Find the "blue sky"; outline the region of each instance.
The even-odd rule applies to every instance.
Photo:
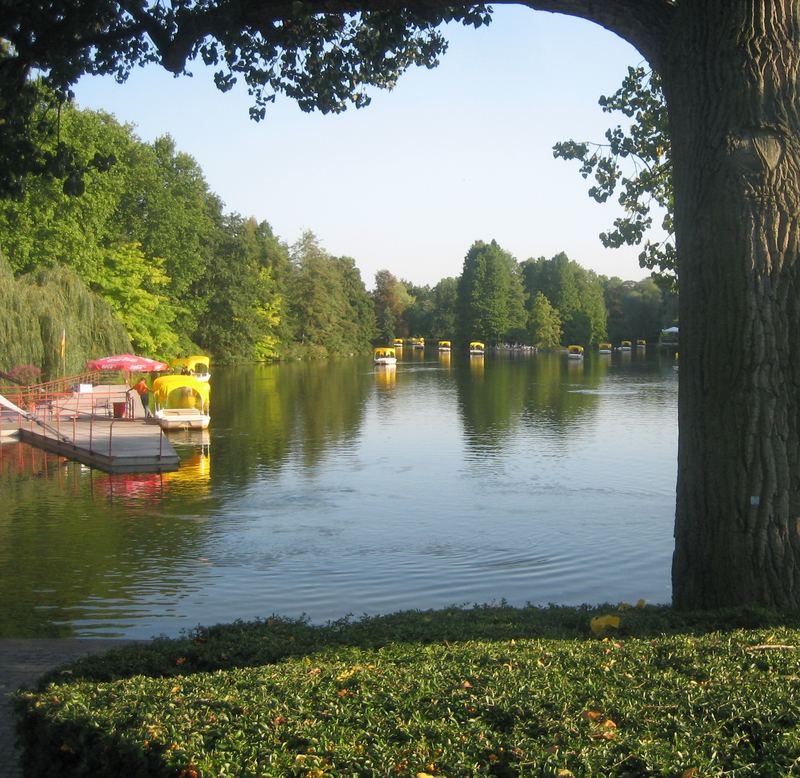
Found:
[[[451,25],[444,30],[451,44],[438,69],[409,71],[392,92],[375,92],[370,107],[336,116],[303,113],[291,100],[279,97],[262,123],[248,119],[249,98],[244,84],[223,95],[214,88],[210,72],[198,67],[195,77],[176,79],[158,68],[138,69],[123,86],[110,79],[84,78],[75,89],[80,107],[102,109],[135,126],[136,134],[146,142],[167,133],[200,164],[210,187],[224,201],[226,210],[268,221],[280,239],[293,244],[305,230],[312,230],[329,253],[353,257],[368,288],[373,287],[375,271],[384,268],[419,285],[460,274],[464,256],[474,240],[495,240],[519,260],[564,252],[595,272],[639,280],[648,274],[638,267],[637,248],[605,250],[597,237],[620,212],[617,204],[597,205],[586,194],[588,183],[579,176],[577,163],[553,159],[551,146],[560,139],[600,140],[612,119],[597,106],[598,96],[616,91],[629,65],[641,64],[643,58],[630,45],[600,27],[564,16],[506,6],[495,9],[493,24],[481,30]]]

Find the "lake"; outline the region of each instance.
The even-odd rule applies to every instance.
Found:
[[[395,369],[375,368],[369,359],[212,369],[212,425],[210,431],[170,434],[183,462],[179,472],[163,474],[108,475],[6,439],[0,446],[0,637],[172,637],[195,626],[281,614],[321,623],[346,616],[479,603],[564,603],[669,602],[677,452],[677,378],[669,352],[590,354],[581,362],[556,354],[441,355],[407,350]]]

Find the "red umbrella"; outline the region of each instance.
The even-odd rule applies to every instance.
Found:
[[[124,370],[134,372],[151,372],[168,370],[169,366],[165,363],[152,359],[131,354],[119,354],[87,361],[87,369],[94,370],[105,370],[109,371],[120,370]]]

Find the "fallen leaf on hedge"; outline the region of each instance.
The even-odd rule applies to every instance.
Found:
[[[682,778],[695,778],[698,774],[697,768],[689,768],[682,774]]]
[[[467,689],[472,688],[472,684],[467,680],[466,680],[462,682],[461,687],[465,689]]]
[[[589,721],[595,721],[604,717],[601,712],[594,710],[587,710],[582,712],[581,716],[585,719]]]

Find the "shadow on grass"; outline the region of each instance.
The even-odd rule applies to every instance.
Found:
[[[40,685],[80,680],[105,681],[140,675],[167,677],[225,669],[273,664],[285,658],[302,656],[343,647],[374,649],[391,644],[410,643],[424,644],[523,639],[590,640],[605,636],[624,638],[651,638],[663,635],[702,635],[710,632],[777,627],[800,628],[800,612],[783,613],[757,608],[722,609],[711,611],[679,612],[668,606],[647,606],[643,608],[610,605],[573,607],[561,606],[515,608],[501,604],[422,611],[405,611],[378,617],[349,618],[321,625],[275,616],[263,620],[199,627],[179,638],[157,638],[152,641],[114,649],[105,654],[90,656],[54,670],[40,679]],[[590,623],[593,616],[619,614],[620,627],[598,635],[592,633]]]

